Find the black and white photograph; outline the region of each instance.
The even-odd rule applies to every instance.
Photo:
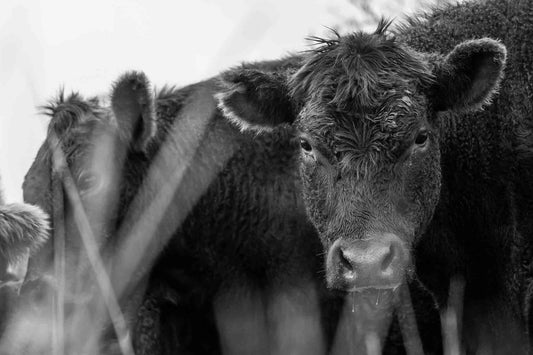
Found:
[[[0,0],[0,355],[533,355],[533,0],[28,0]]]

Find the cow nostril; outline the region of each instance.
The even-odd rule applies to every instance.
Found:
[[[383,272],[387,270],[392,263],[396,255],[395,256],[396,252],[394,245],[390,245],[389,248],[388,252],[385,256],[381,264],[381,271]]]
[[[352,264],[346,256],[343,250],[339,248],[339,259],[341,266],[342,267],[347,270],[352,271],[353,267]]]

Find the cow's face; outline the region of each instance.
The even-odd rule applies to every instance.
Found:
[[[322,40],[323,44],[304,58],[303,65],[292,73],[270,73],[239,69],[224,75],[226,90],[218,95],[220,106],[227,117],[244,129],[266,130],[280,123],[293,124],[299,136],[303,195],[309,218],[319,232],[326,254],[326,277],[330,287],[348,291],[367,289],[393,289],[400,285],[410,268],[411,262],[410,250],[430,221],[439,198],[441,180],[438,112],[446,110],[466,110],[480,107],[489,100],[500,80],[505,61],[505,48],[496,41],[485,39],[462,43],[446,56],[420,54],[386,35],[386,25],[381,25],[374,34],[358,33],[332,40]]]
[[[53,217],[54,238],[62,232],[65,240],[65,269],[67,286],[69,293],[85,281],[83,275],[91,274],[84,237],[100,249],[111,241],[110,237],[116,234],[121,214],[128,209],[124,206],[124,193],[129,194],[131,189],[123,180],[132,156],[143,155],[154,129],[153,96],[148,82],[143,74],[131,73],[122,77],[115,85],[108,106],[107,99],[85,99],[79,94],[61,95],[45,109],[51,118],[47,137],[25,178],[23,189],[25,200],[40,206]],[[30,279],[54,280],[55,242],[51,240],[30,262]]]
[[[24,199],[43,208],[51,217],[56,236],[59,231],[64,231],[67,252],[69,278],[75,280],[77,275],[78,259],[83,249],[81,238],[74,219],[74,209],[63,189],[63,182],[71,177],[75,187],[80,197],[84,198],[97,195],[100,189],[96,174],[91,173],[88,160],[97,144],[94,140],[97,131],[101,131],[104,126],[101,122],[109,120],[109,115],[101,106],[97,99],[86,100],[78,94],[65,95],[62,93],[44,109],[50,117],[50,121],[47,139],[41,147],[30,169],[26,175],[23,186]],[[30,278],[45,276],[46,280],[53,276],[54,254],[54,243],[51,239],[39,254],[30,260]]]

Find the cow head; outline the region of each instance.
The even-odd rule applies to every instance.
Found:
[[[233,69],[223,75],[223,91],[218,94],[219,106],[225,115],[243,130],[264,131],[279,125],[291,125],[297,133],[300,144],[300,170],[307,215],[319,233],[326,255],[326,278],[330,287],[346,291],[396,288],[410,272],[412,263],[410,251],[431,220],[439,198],[441,181],[440,154],[441,118],[438,112],[475,110],[488,103],[499,85],[506,58],[506,48],[493,39],[478,39],[459,44],[447,55],[419,53],[401,43],[387,32],[387,24],[382,23],[373,34],[357,33],[329,40],[314,39],[319,42],[317,48],[303,55],[303,64],[291,72],[276,73],[244,68]]]
[[[116,82],[109,100],[105,97],[87,99],[76,93],[67,96],[62,91],[44,110],[50,118],[47,136],[24,180],[23,188],[25,200],[42,207],[52,218],[55,235],[59,228],[64,228],[66,254],[67,278],[74,282],[88,263],[81,261],[85,252],[80,234],[83,228],[78,212],[84,213],[98,248],[109,242],[109,237],[115,233],[120,216],[121,204],[125,203],[121,192],[132,193],[128,187],[121,185],[123,174],[129,171],[128,164],[132,158],[143,157],[155,129],[154,100],[150,85],[144,74],[132,72],[124,75]],[[54,244],[51,239],[45,248],[30,262],[30,278],[42,278],[43,273],[53,273]],[[74,189],[79,200],[75,201],[65,189]]]
[[[86,340],[74,335],[66,348],[79,346],[79,342],[98,342],[99,331],[95,331],[95,325],[86,319],[98,321],[101,296],[100,288],[97,284],[97,274],[105,274],[94,267],[94,258],[89,258],[88,249],[97,250],[92,255],[112,250],[117,230],[138,185],[127,184],[123,181],[135,174],[136,161],[145,161],[149,143],[155,131],[154,99],[150,84],[144,74],[133,72],[124,75],[116,82],[109,97],[86,98],[76,93],[66,95],[62,93],[43,109],[50,118],[47,136],[24,180],[23,189],[25,201],[39,206],[51,216],[53,232],[52,237],[30,261],[22,295],[25,302],[37,306],[31,308],[39,311],[29,315],[21,308],[19,318],[43,316],[50,323],[53,300],[63,294],[67,332],[87,335]],[[49,352],[48,336],[44,336],[40,345],[38,339],[23,339],[20,343],[30,342],[41,352]],[[96,256],[104,268],[109,267],[108,258]]]

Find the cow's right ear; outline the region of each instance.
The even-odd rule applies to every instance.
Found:
[[[274,72],[265,72],[254,69],[237,68],[222,74],[221,81],[222,91],[217,94],[218,105],[225,117],[237,125],[242,131],[249,130],[258,132],[271,129],[283,123],[292,124],[296,116],[286,83],[285,75]]]
[[[155,109],[154,97],[149,80],[144,73],[132,71],[124,74],[116,81],[113,87],[111,95],[111,106],[120,130],[136,150],[141,151],[145,150],[148,143],[154,135],[156,130]]]

